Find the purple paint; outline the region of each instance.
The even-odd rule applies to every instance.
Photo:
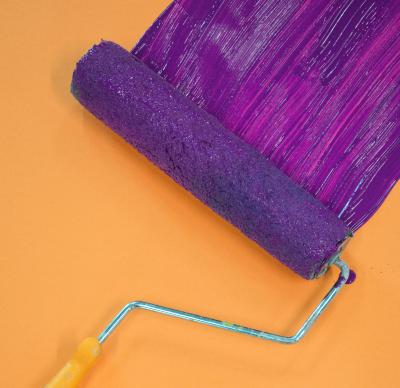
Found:
[[[73,75],[72,90],[77,99],[88,109],[180,184],[221,215],[285,264],[302,276],[309,279],[318,275],[328,262],[338,251],[349,233],[348,228],[335,214],[289,178],[252,147],[228,130],[216,119],[200,108],[163,79],[121,47],[110,42],[103,42],[90,50],[79,62]]]
[[[346,284],[351,284],[356,280],[356,276],[357,277],[355,272],[351,269],[350,268],[349,275],[349,276],[346,282]]]
[[[167,80],[200,107],[216,117],[223,125],[259,151],[280,169],[334,212],[353,230],[357,229],[375,212],[399,177],[400,161],[400,2],[396,0],[330,0],[322,1],[300,0],[180,0],[170,5],[131,52]]]

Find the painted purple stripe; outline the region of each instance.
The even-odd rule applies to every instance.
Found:
[[[356,230],[375,212],[397,180],[400,174],[400,2],[396,0],[329,0],[323,1],[301,0],[181,0],[173,3],[147,32],[132,52],[142,61],[176,87],[199,106],[219,119],[223,125],[258,150],[289,176],[339,216],[351,229]]]

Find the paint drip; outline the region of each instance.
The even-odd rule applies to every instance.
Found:
[[[335,213],[354,231],[366,222],[377,209],[398,179],[400,171],[400,2],[396,0],[328,0],[324,1],[298,0],[180,0],[171,4],[150,28],[132,51],[134,55],[173,85],[200,107],[218,119],[224,126],[260,152],[287,175]]]

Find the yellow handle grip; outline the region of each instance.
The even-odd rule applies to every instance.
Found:
[[[101,345],[97,339],[92,337],[88,337],[80,343],[71,360],[67,362],[63,368],[59,372],[44,388],[72,388],[77,387],[79,383],[85,375],[87,371],[91,368],[97,358],[100,354],[101,349]]]

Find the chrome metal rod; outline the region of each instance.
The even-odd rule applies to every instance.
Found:
[[[115,317],[105,329],[98,337],[99,342],[103,343],[111,334],[131,310],[139,308],[191,321],[235,332],[254,336],[263,339],[285,344],[293,344],[298,342],[308,332],[310,328],[317,319],[340,290],[346,282],[349,276],[349,267],[339,257],[334,263],[340,270],[339,278],[333,286],[313,311],[294,336],[285,336],[249,328],[235,324],[222,321],[158,305],[141,301],[135,301],[127,304]]]

